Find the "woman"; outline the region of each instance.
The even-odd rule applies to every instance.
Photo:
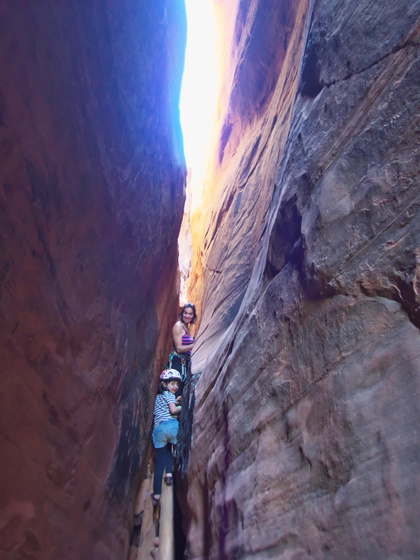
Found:
[[[183,307],[180,314],[179,319],[175,324],[172,330],[173,338],[174,348],[169,358],[168,368],[176,369],[181,375],[181,381],[177,396],[181,395],[187,375],[191,372],[191,352],[193,347],[194,341],[189,327],[194,324],[197,317],[195,307],[193,303],[186,303]]]

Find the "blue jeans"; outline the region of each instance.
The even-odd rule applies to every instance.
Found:
[[[160,423],[153,430],[152,437],[154,446],[156,449],[164,447],[169,443],[172,444],[177,444],[177,437],[179,428],[179,424],[177,419],[171,419]]]
[[[164,470],[166,470],[166,474],[172,474],[173,470],[173,465],[174,459],[171,446],[177,444],[177,437],[179,426],[178,420],[174,419],[170,419],[159,424],[154,429],[152,435],[153,442],[156,449],[156,458],[154,478],[154,494],[160,494],[162,487],[162,479]]]

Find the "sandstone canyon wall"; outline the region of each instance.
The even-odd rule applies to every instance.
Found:
[[[420,557],[420,440],[419,436],[420,332],[420,236],[417,140],[419,95],[419,1],[307,0],[276,1],[238,0],[225,7],[225,31],[230,47],[223,53],[225,73],[219,142],[215,149],[200,209],[191,216],[194,253],[189,296],[203,313],[193,359],[195,372],[204,369],[196,387],[193,430],[187,473],[188,550],[190,559],[394,559],[412,559]]]
[[[183,2],[162,0],[109,2],[56,1],[28,2],[17,0],[0,4],[1,83],[0,88],[0,197],[1,219],[0,355],[1,369],[0,404],[0,555],[2,559],[99,560],[127,558],[136,486],[149,438],[157,368],[161,368],[177,306],[177,238],[183,211],[185,171],[178,122],[178,104],[185,31]]]

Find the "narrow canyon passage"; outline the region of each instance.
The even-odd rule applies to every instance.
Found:
[[[356,560],[413,560],[420,556],[419,521],[420,234],[418,177],[419,1],[321,0],[231,0],[217,3],[222,38],[222,83],[203,184],[191,200],[190,229],[193,253],[186,291],[199,316],[192,358],[192,376],[185,390],[177,454],[174,512],[175,532],[155,543],[157,515],[150,502],[153,463],[150,436],[158,376],[172,347],[171,329],[178,315],[178,240],[184,208],[186,176],[178,109],[186,31],[185,4],[180,0],[57,3],[50,0],[34,4],[16,0],[0,6],[2,81],[0,88],[0,206],[1,210],[0,319],[0,555],[3,560],[162,560],[186,557],[190,560]],[[166,516],[171,508],[172,487],[164,487],[161,510]],[[173,525],[160,519],[160,532]],[[162,549],[174,537],[171,551]]]

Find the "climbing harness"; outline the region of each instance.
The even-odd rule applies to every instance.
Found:
[[[172,363],[175,357],[179,359],[181,364],[181,370],[182,382],[185,382],[187,375],[190,371],[191,367],[191,360],[189,356],[185,356],[185,354],[180,354],[173,350],[169,356],[169,359],[167,365],[167,369],[174,369]]]

